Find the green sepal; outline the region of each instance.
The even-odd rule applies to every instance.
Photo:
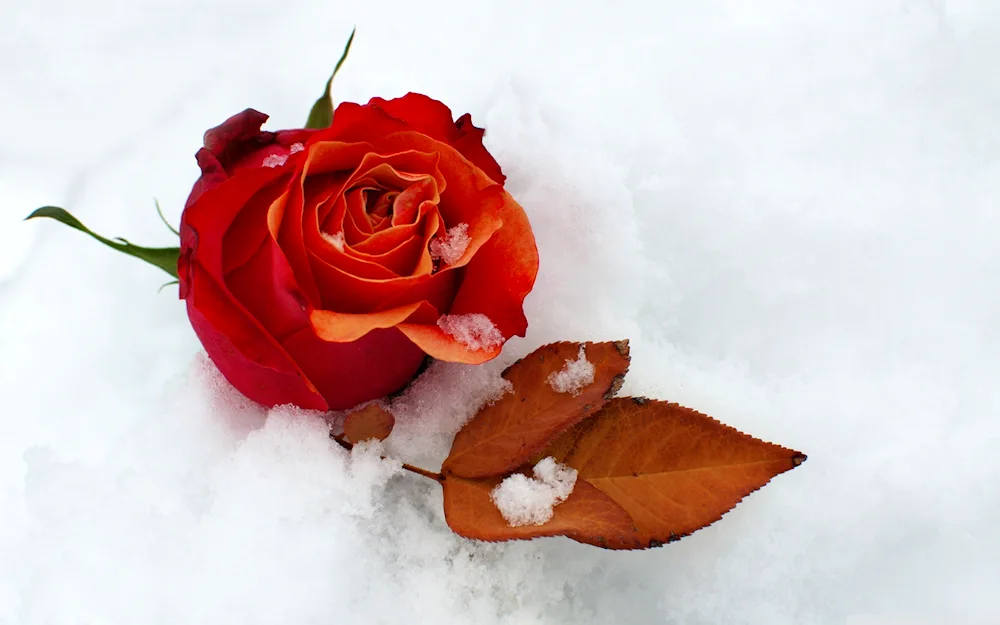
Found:
[[[43,217],[51,218],[64,224],[87,234],[106,245],[126,254],[143,260],[165,271],[173,278],[177,278],[177,264],[180,251],[179,247],[165,248],[149,248],[134,245],[122,238],[108,239],[91,231],[67,211],[61,208],[52,206],[47,206],[38,209],[25,218],[26,220]]]
[[[154,197],[154,202],[156,210],[161,220],[168,229],[175,235],[180,236],[179,231],[171,225],[164,215],[160,206],[159,202]]]
[[[305,128],[310,129],[321,129],[330,127],[332,124],[334,108],[331,93],[332,83],[337,73],[346,59],[352,43],[356,31],[356,27],[354,27],[343,52],[326,84],[323,95],[315,102],[310,112],[306,123]]]

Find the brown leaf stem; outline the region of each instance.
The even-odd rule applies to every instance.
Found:
[[[407,463],[402,463],[402,467],[403,469],[422,476],[442,483],[444,479],[440,473],[433,472]]]
[[[431,471],[406,463],[402,463],[402,468],[407,471],[433,480],[439,482],[443,482],[444,478],[441,474]],[[339,436],[331,433],[330,438],[334,440],[344,448],[349,451],[353,449],[353,444]],[[381,456],[384,460],[387,457]]]

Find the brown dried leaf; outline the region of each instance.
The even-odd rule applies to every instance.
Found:
[[[394,426],[394,417],[381,406],[377,404],[369,404],[369,405],[348,415],[344,424],[344,435],[348,442],[355,444],[365,440],[372,439],[383,440],[388,437]]]
[[[513,390],[492,404],[486,406],[456,435],[449,455],[442,467],[443,472],[467,478],[478,478],[506,474],[518,468],[549,443],[552,438],[598,410],[620,388],[629,364],[628,341],[597,343],[562,342],[543,346],[509,367],[502,376],[513,384]],[[581,344],[584,348],[587,360],[595,366],[594,380],[574,394],[556,392],[548,382],[549,376],[562,369],[568,361],[577,359]]]
[[[746,435],[705,415],[676,404],[640,398],[615,398],[605,405],[600,412],[561,435],[536,457],[553,456],[558,461],[579,470],[576,489],[583,483],[589,483],[619,504],[631,517],[638,531],[641,547],[658,546],[689,534],[718,520],[746,496],[766,484],[772,477],[796,467],[806,459],[806,455]]]
[[[571,495],[563,502],[555,507],[553,518],[544,524],[510,527],[490,498],[491,492],[506,476],[478,479],[465,479],[452,475],[443,478],[444,508],[447,523],[455,533],[468,538],[490,541],[498,541],[562,535],[584,543],[615,549],[633,549],[642,547],[631,519],[624,509],[603,493],[586,482],[578,481]]]

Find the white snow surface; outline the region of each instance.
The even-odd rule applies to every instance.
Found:
[[[0,624],[21,625],[475,623],[842,624],[857,613],[975,623],[999,616],[995,591],[1000,582],[1000,212],[1000,5],[993,0],[683,1],[599,3],[504,1],[339,3],[243,0],[35,0],[0,7],[0,199]],[[482,368],[436,364],[411,392],[390,403],[398,422],[384,449],[398,459],[435,468],[472,406],[504,391],[495,374],[540,344],[558,340],[630,340],[632,363],[623,393],[662,398],[696,408],[744,431],[807,452],[809,461],[749,497],[719,523],[664,548],[634,553],[609,553],[561,539],[488,545],[460,539],[445,528],[439,486],[378,459],[377,448],[350,455],[330,445],[320,420],[284,407],[269,413],[235,395],[204,360],[173,286],[156,293],[168,276],[51,221],[20,222],[36,206],[63,205],[98,232],[149,245],[177,244],[155,215],[154,197],[175,224],[197,172],[193,157],[205,130],[248,106],[269,113],[271,130],[302,124],[355,23],[359,34],[332,91],[337,100],[365,101],[419,90],[473,115],[533,225],[542,261],[537,286],[527,300],[528,336],[510,341],[499,359]]]
[[[576,359],[567,360],[563,368],[550,374],[547,379],[548,384],[557,392],[575,395],[579,394],[580,390],[594,381],[595,366],[587,360],[585,347],[581,345]]]
[[[533,478],[518,472],[507,477],[491,491],[491,498],[498,510],[510,526],[541,525],[550,520],[554,514],[554,507],[563,502],[571,495],[577,479],[578,470],[560,464],[551,456],[539,461],[533,468]]]

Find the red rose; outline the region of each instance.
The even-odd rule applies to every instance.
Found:
[[[181,220],[180,291],[196,334],[224,376],[247,397],[267,406],[288,403],[311,409],[344,409],[400,389],[414,376],[426,355],[452,362],[481,363],[496,356],[509,336],[523,336],[527,324],[521,307],[536,278],[539,257],[525,212],[503,188],[504,174],[482,144],[483,130],[472,125],[469,114],[455,121],[444,103],[413,93],[394,100],[373,99],[366,105],[343,103],[336,110],[332,127],[320,130],[261,131],[266,115],[249,109],[207,132],[197,159],[203,172],[188,200]]]

